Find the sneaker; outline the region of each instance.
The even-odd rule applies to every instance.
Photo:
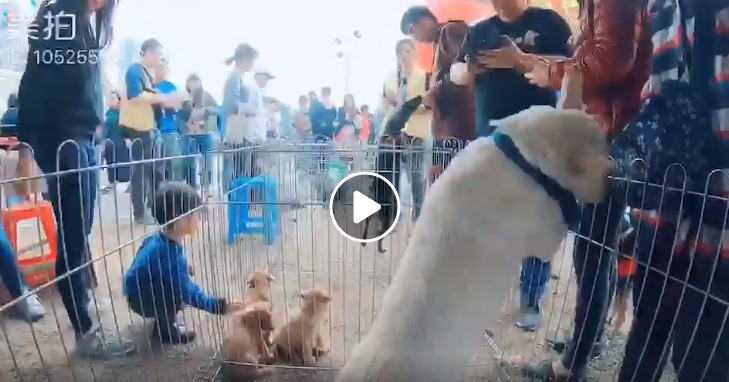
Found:
[[[541,320],[541,316],[538,310],[528,309],[523,312],[521,316],[515,321],[515,325],[520,329],[525,332],[532,332],[537,330],[539,326]]]
[[[34,323],[40,320],[45,316],[46,312],[44,307],[41,301],[36,294],[31,294],[24,299],[20,300],[16,305],[18,311],[23,317],[26,321],[30,323]]]
[[[99,326],[94,327],[85,334],[76,337],[77,352],[82,355],[92,358],[109,358],[127,356],[135,350],[133,341],[122,339],[112,333],[105,333]]]
[[[194,341],[196,337],[196,333],[191,330],[187,330],[183,324],[173,324],[171,329],[167,329],[155,322],[153,332],[153,337],[159,340],[160,342],[168,344],[186,344]]]
[[[157,223],[156,219],[152,216],[148,214],[146,214],[142,217],[136,217],[135,216],[134,221],[136,224],[152,226],[153,225],[157,225]]]

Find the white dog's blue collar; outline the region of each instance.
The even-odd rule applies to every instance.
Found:
[[[520,152],[510,137],[502,133],[495,133],[491,136],[495,144],[505,155],[509,159],[530,177],[546,191],[548,195],[558,202],[565,222],[569,226],[576,224],[580,217],[580,207],[573,193],[563,187],[553,179],[545,174],[539,169],[528,162]]]

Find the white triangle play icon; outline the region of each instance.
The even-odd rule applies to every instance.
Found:
[[[354,191],[353,196],[353,221],[355,224],[359,223],[380,210],[382,206],[358,191]]]

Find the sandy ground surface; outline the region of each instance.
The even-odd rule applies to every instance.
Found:
[[[225,205],[213,202],[209,206],[207,222],[201,233],[187,242],[186,247],[195,267],[195,278],[208,292],[234,299],[243,296],[246,276],[256,269],[268,269],[278,280],[273,291],[273,305],[278,325],[299,309],[299,292],[317,285],[329,290],[333,298],[322,332],[330,345],[332,356],[321,359],[320,369],[299,371],[283,368],[277,380],[329,381],[372,322],[406,244],[406,229],[404,224],[388,238],[388,253],[378,254],[373,244],[363,247],[342,237],[330,222],[328,212],[317,205],[282,213],[283,235],[271,246],[266,245],[262,237],[252,236],[240,237],[234,245],[227,245],[227,217]],[[53,285],[42,288],[39,293],[49,313],[41,322],[29,325],[12,316],[12,309],[4,309],[0,315],[0,373],[13,381],[178,381],[203,381],[220,380],[216,353],[228,328],[227,320],[187,308],[180,320],[199,333],[195,344],[183,346],[161,346],[148,339],[151,325],[130,312],[122,295],[121,278],[143,237],[153,231],[130,222],[129,196],[121,185],[116,194],[103,195],[100,200],[92,243],[99,285],[94,291],[98,309],[98,316],[105,327],[135,341],[137,350],[132,356],[105,362],[81,358],[73,354],[74,340],[68,319]],[[464,370],[463,381],[513,381],[515,376],[496,367],[498,354],[522,354],[533,360],[553,358],[543,342],[571,328],[575,286],[571,262],[571,248],[567,246],[558,252],[553,272],[559,275],[559,280],[550,282],[551,293],[546,296],[543,325],[537,333],[525,334],[514,328],[511,314],[518,305],[517,293],[504,294],[503,321],[493,331],[496,351],[486,338],[470,366]],[[21,242],[38,241],[35,225],[21,226]],[[600,372],[597,380],[613,380],[615,364]],[[514,275],[515,287],[519,275]]]

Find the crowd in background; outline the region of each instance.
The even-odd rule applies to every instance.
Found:
[[[433,44],[436,52],[432,74],[417,66],[412,58],[415,45],[405,39],[395,47],[399,62],[383,85],[383,113],[385,119],[405,101],[422,95],[424,104],[404,128],[413,145],[447,145],[455,141],[451,157],[470,140],[493,133],[495,121],[535,105],[557,105],[559,89],[563,101],[572,98],[598,121],[610,138],[620,135],[622,127],[640,117],[641,93],[673,97],[660,84],[688,72],[696,91],[711,94],[710,112],[700,118],[713,119],[715,130],[727,131],[724,88],[715,85],[726,77],[726,51],[715,41],[723,37],[727,8],[680,0],[655,0],[649,4],[615,0],[581,1],[581,30],[575,39],[566,22],[556,12],[528,6],[528,0],[492,0],[497,15],[481,22],[496,28],[501,37],[499,46],[465,53],[472,27],[461,21],[442,22],[426,7],[412,7],[403,15],[400,30],[417,41]],[[104,135],[112,141],[131,140],[131,193],[135,220],[141,223],[167,221],[172,216],[150,216],[160,180],[179,178],[204,189],[210,178],[196,169],[210,167],[203,163],[186,163],[176,170],[172,161],[147,163],[140,160],[209,151],[218,134],[225,150],[260,144],[281,134],[274,115],[278,102],[265,102],[265,86],[274,76],[254,65],[259,52],[248,44],[240,44],[226,64],[232,65],[219,103],[204,90],[201,79],[191,75],[184,90],[166,81],[167,67],[159,41],[149,39],[142,47],[139,62],[131,66],[107,115]],[[628,215],[643,238],[662,238],[655,243],[636,242],[632,251],[651,265],[664,264],[674,279],[648,272],[648,266],[637,267],[633,288],[635,314],[618,381],[658,381],[670,349],[680,382],[729,379],[726,289],[705,286],[707,279],[725,282],[726,271],[715,272],[714,259],[707,253],[720,253],[721,240],[709,240],[726,234],[721,230],[696,230],[701,246],[695,249],[687,233],[680,237],[685,222],[660,210],[632,209]],[[21,140],[34,148],[37,165],[46,173],[96,166],[96,151],[102,119],[99,68],[92,65],[44,65],[29,59],[16,103]],[[614,252],[626,210],[625,202],[611,196],[608,201],[585,206],[575,242],[573,260],[578,285],[573,331],[559,360],[533,364],[530,360],[510,360],[533,379],[553,381],[586,381],[589,360],[599,352],[605,331],[605,318],[619,285]],[[94,172],[84,172],[81,176],[61,177],[58,182],[49,182],[49,198],[54,207],[59,228],[59,256],[55,273],[61,275],[81,267],[90,256],[89,241],[97,181]],[[293,121],[295,135],[301,139],[368,140],[376,135],[378,124],[365,105],[358,106],[350,94],[338,108],[331,99],[331,89],[301,96]],[[130,353],[134,344],[104,333],[88,312],[90,280],[85,272],[75,272],[57,282],[80,348],[92,354],[115,355]],[[114,1],[92,0],[86,9],[64,9],[61,0],[43,5],[78,14],[83,23],[92,12],[96,21],[73,45],[79,49],[103,49],[110,41]],[[524,263],[522,299],[523,316],[516,323],[525,330],[535,330],[539,320],[540,300],[548,280],[550,264]],[[255,172],[255,158],[232,156],[224,166],[224,181]],[[30,53],[54,48],[54,39],[30,39]],[[206,310],[222,313],[227,302],[207,298]],[[578,73],[581,81],[576,87],[564,89],[565,80]],[[403,157],[414,168],[423,168],[424,157]],[[431,165],[433,176],[449,164],[449,157]],[[424,181],[422,171],[411,171],[411,184]],[[416,206],[411,219],[415,220],[422,195],[413,191]],[[39,31],[48,22],[39,16]],[[171,192],[190,193],[182,187]],[[189,234],[188,227],[175,234]]]

